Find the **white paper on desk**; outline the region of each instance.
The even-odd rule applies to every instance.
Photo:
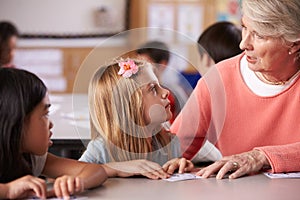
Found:
[[[300,172],[292,172],[290,173],[263,173],[268,177],[273,179],[276,178],[300,178]]]
[[[81,200],[88,199],[88,197],[83,197],[71,196],[70,199],[73,200]],[[50,200],[61,200],[61,198],[49,198]],[[48,198],[47,198],[47,199],[48,199]]]
[[[189,173],[184,173],[182,174],[177,173],[173,174],[170,178],[166,179],[163,179],[163,180],[171,182],[179,181],[188,180],[199,179],[203,178],[201,176],[197,176],[193,174]]]
[[[81,200],[88,199],[88,197],[83,197],[71,196],[70,199],[73,200]],[[37,197],[32,197],[30,198],[25,199],[27,200],[35,200],[40,198]],[[48,198],[46,199],[53,200],[61,200],[61,198]]]

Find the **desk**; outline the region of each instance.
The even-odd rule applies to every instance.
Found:
[[[135,199],[146,200],[170,200],[180,200],[184,199],[189,200],[203,199],[212,200],[220,200],[224,199],[229,200],[300,200],[300,192],[299,188],[300,184],[300,179],[271,179],[259,173],[258,175],[248,176],[232,180],[227,179],[217,180],[215,178],[192,180],[176,182],[169,182],[161,180],[151,180],[144,178],[113,178],[109,179],[101,186],[81,194],[81,196],[85,196],[91,199],[103,199],[110,200],[114,199],[131,200]]]
[[[214,178],[183,181],[179,182],[170,182],[159,180],[150,180],[146,178],[113,178],[109,179],[100,187],[87,191],[79,196],[84,196],[90,199],[120,199],[129,200],[135,199],[148,200],[161,199],[166,200],[170,199],[175,200],[180,199],[200,199],[219,200],[223,199],[234,200],[266,200],[270,199],[275,200],[296,200],[300,199],[300,179],[271,179],[261,174],[257,175],[244,177],[233,180],[226,179],[218,180]],[[73,110],[82,112],[88,111],[87,100],[87,95],[80,94],[72,95],[64,95],[50,96],[50,100],[54,107],[59,105],[59,107],[50,117],[54,123],[52,140],[54,141],[54,146],[49,150],[61,149],[63,156],[70,156],[68,151],[83,147],[82,142],[88,142],[90,135],[90,129],[84,125],[76,128],[76,126],[71,124],[71,120],[64,116],[64,114],[72,112]],[[80,123],[83,122],[88,124],[88,120],[75,120]],[[77,142],[81,144],[81,147],[76,147]]]
[[[88,99],[86,94],[73,94],[51,95],[50,93],[50,102],[52,105],[50,109],[50,118],[55,126],[52,129],[53,135],[51,138],[53,142],[53,146],[49,148],[50,152],[60,156],[72,158],[77,159],[85,148],[90,139],[89,117],[88,110]]]

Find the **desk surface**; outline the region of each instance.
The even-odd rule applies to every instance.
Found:
[[[53,134],[52,139],[57,140],[85,140],[90,139],[89,117],[88,106],[88,99],[86,94],[64,94],[60,95],[50,95],[51,108],[50,109],[50,118],[55,126],[52,129]],[[74,116],[72,115],[74,112]]]
[[[189,199],[200,199],[219,200],[223,199],[230,200],[251,200],[296,200],[300,199],[300,192],[299,188],[300,184],[300,179],[271,179],[261,174],[258,175],[248,176],[232,180],[227,179],[217,180],[215,178],[191,180],[176,182],[169,182],[161,180],[151,180],[144,178],[115,178],[109,179],[100,187],[87,191],[81,195],[89,198],[90,199],[103,199],[110,200],[115,199],[130,200],[135,199],[150,200],[159,199],[166,200],[170,199],[174,200]]]
[[[241,199],[246,200],[250,199],[261,200],[296,200],[300,199],[300,179],[271,179],[261,174],[260,175],[248,176],[233,180],[226,179],[218,180],[214,178],[183,181],[177,182],[169,182],[161,180],[151,180],[144,178],[115,178],[109,179],[100,187],[87,191],[81,195],[93,199],[139,199],[148,200],[161,199],[166,200],[170,199],[174,200],[181,199],[204,199],[217,200],[224,199],[232,200]],[[58,95],[50,96],[51,105],[58,107],[50,117],[54,123],[52,139],[74,140],[91,138],[89,128],[79,127],[71,124],[71,120],[63,115],[73,111],[88,112],[87,95],[80,94],[76,94],[73,99],[73,95]],[[76,121],[88,124],[88,120],[76,120]]]

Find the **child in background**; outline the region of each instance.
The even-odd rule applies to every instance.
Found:
[[[49,130],[54,126],[48,117],[49,109],[50,105],[46,87],[40,79],[35,75],[29,72],[23,70],[12,68],[0,68],[0,166],[0,198],[7,198],[11,199],[32,196],[36,196],[40,198],[45,198],[49,195],[55,195],[60,198],[62,197],[67,198],[72,194],[80,192],[85,189],[97,186],[101,184],[106,180],[107,176],[104,169],[100,165],[90,164],[68,159],[57,157],[47,152],[48,148],[52,143],[50,139],[52,132]],[[53,190],[47,192],[45,181],[36,176],[42,175],[55,179]]]
[[[197,46],[200,58],[200,63],[197,67],[201,75],[197,72],[191,73],[182,72],[182,74],[190,83],[193,88],[195,88],[198,81],[206,72],[210,66],[228,58],[232,57],[241,53],[243,51],[239,47],[240,42],[242,37],[241,29],[231,22],[223,22],[217,22],[213,24],[203,31],[203,32],[199,37],[197,42]]]
[[[169,120],[172,116],[170,109],[170,103],[168,99],[169,91],[161,87],[158,80],[153,71],[153,67],[150,63],[143,61],[127,59],[128,60],[120,60],[107,66],[100,67],[94,75],[89,87],[89,106],[91,118],[92,138],[86,150],[80,159],[82,161],[94,163],[106,163],[105,166],[134,175],[140,174],[152,179],[166,178],[179,168],[179,173],[191,170],[194,165],[190,162],[181,157],[178,139],[163,127],[163,123]],[[108,170],[107,172],[109,176],[114,176]],[[163,167],[160,166],[166,163]]]
[[[226,59],[242,53],[242,51],[239,46],[242,39],[242,34],[241,29],[234,24],[233,23],[224,21],[225,22],[219,22],[215,23],[207,28],[199,37],[198,42],[197,40],[198,45],[197,46],[200,58],[200,64],[198,69],[203,77],[206,72],[212,65],[220,62]],[[195,87],[199,78],[202,76],[198,75],[198,78],[195,79],[195,83],[193,86]]]
[[[200,57],[202,57],[204,53],[208,53],[210,58],[212,59],[215,64],[221,61],[239,54],[243,52],[242,51],[239,46],[242,39],[242,34],[241,29],[231,22],[223,22],[218,22],[214,24],[209,27],[199,36],[198,43],[198,49]]]
[[[15,67],[13,63],[12,64],[15,53],[16,45],[19,33],[18,32],[17,28],[11,23],[6,21],[2,21],[1,23],[0,21],[0,67]]]

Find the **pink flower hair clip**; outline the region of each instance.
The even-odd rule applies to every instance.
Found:
[[[124,78],[128,78],[132,76],[132,75],[137,73],[138,71],[138,67],[133,60],[126,60],[128,61],[119,62],[118,64],[120,68],[119,72],[118,70],[118,75],[122,75]]]

